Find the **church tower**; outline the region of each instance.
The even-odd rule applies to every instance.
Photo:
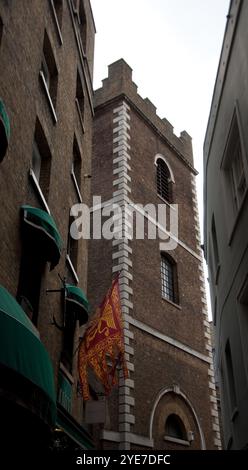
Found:
[[[185,130],[177,138],[169,121],[158,117],[155,106],[147,98],[143,99],[137,92],[137,87],[132,80],[132,70],[123,59],[110,65],[108,78],[104,79],[102,87],[95,92],[95,108],[92,171],[92,196],[101,196],[101,203],[92,206],[92,219],[101,213],[103,223],[112,203],[122,207],[122,221],[116,229],[122,235],[109,240],[100,236],[89,241],[89,268],[88,287],[89,301],[94,309],[100,303],[110,286],[115,273],[120,272],[120,290],[123,317],[126,358],[130,377],[126,380],[120,377],[119,385],[106,400],[107,413],[105,423],[99,434],[102,447],[106,449],[127,449],[145,450],[159,449],[176,450],[199,449],[220,449],[221,445],[212,357],[211,337],[208,320],[202,261],[195,180],[197,173],[194,167],[191,138]],[[142,238],[142,219],[144,234]]]

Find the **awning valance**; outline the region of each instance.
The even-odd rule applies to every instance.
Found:
[[[76,286],[72,285],[66,284],[65,294],[66,306],[67,312],[75,313],[76,318],[79,320],[80,325],[86,324],[88,320],[89,304],[85,294],[82,289]]]
[[[51,263],[51,270],[58,264],[61,254],[62,244],[62,240],[54,220],[51,215],[41,209],[25,205],[20,208],[22,209],[24,226],[29,233],[33,238],[33,245],[36,240],[37,250],[41,250],[45,257],[45,259]]]
[[[3,159],[6,153],[10,136],[10,125],[9,118],[4,105],[3,101],[0,98],[0,161]]]
[[[56,401],[53,371],[52,365],[48,354],[44,346],[40,341],[38,332],[17,302],[4,287],[0,286],[0,364],[12,370],[26,378],[29,382],[34,384],[44,393],[47,398],[47,413],[46,418],[50,424],[54,424],[56,419]]]

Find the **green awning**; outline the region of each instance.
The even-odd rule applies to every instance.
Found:
[[[0,161],[3,159],[6,153],[8,146],[10,135],[10,125],[9,118],[4,105],[3,101],[0,99]]]
[[[66,284],[65,295],[67,311],[69,311],[69,313],[75,313],[76,319],[78,319],[80,324],[81,325],[86,324],[88,320],[89,304],[85,294],[82,289],[74,285],[72,285]]]
[[[50,424],[54,424],[56,420],[56,400],[54,382],[53,370],[49,356],[44,346],[39,339],[39,334],[25,313],[17,302],[4,287],[0,286],[0,364],[20,374],[43,391],[47,398],[48,406],[47,418]]]
[[[32,244],[37,244],[37,250],[42,251],[42,254],[44,254],[45,259],[51,263],[51,270],[58,264],[61,254],[62,246],[62,240],[54,220],[51,215],[41,209],[25,205],[24,204],[21,208],[22,209],[24,225],[26,229],[29,233],[32,238]]]

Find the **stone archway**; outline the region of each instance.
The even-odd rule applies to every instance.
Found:
[[[199,419],[193,406],[185,394],[180,390],[179,386],[172,386],[174,387],[162,389],[158,394],[154,402],[150,418],[150,424],[149,435],[150,439],[154,441],[154,448],[165,448],[169,450],[178,449],[185,450],[190,449],[198,450],[196,449],[206,450],[205,438],[201,427]],[[166,439],[165,430],[165,424],[167,417],[172,414],[177,415],[183,423],[188,434],[187,440],[181,442],[174,440]]]

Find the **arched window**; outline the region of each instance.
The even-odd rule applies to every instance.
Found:
[[[157,192],[159,196],[160,196],[168,202],[171,203],[172,201],[172,183],[171,178],[170,171],[167,165],[163,159],[159,157],[156,163],[157,167]]]
[[[178,415],[174,414],[170,414],[167,418],[166,420],[165,427],[165,434],[170,437],[182,440],[187,440],[187,435],[185,427],[181,419]]]
[[[178,303],[178,298],[177,277],[177,273],[176,264],[172,258],[167,255],[163,254],[161,256],[161,279],[162,297],[167,299],[174,303]]]

